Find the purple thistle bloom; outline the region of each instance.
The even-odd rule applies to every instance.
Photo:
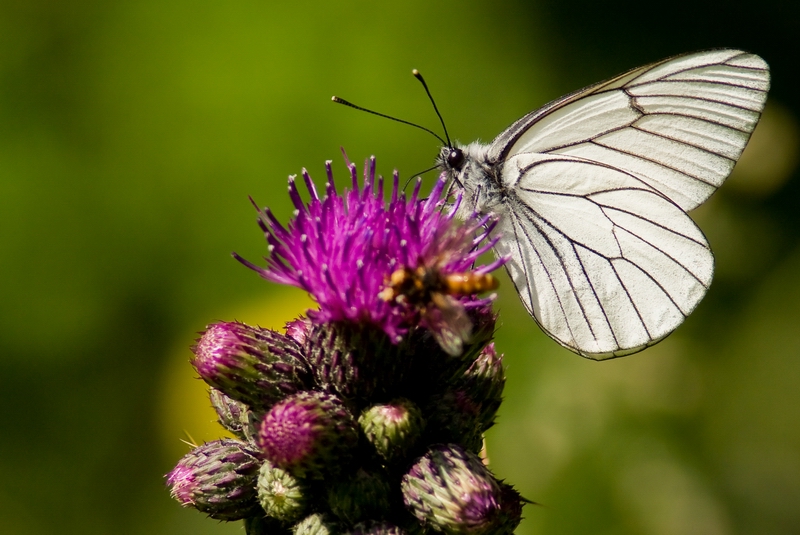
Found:
[[[359,187],[357,167],[348,162],[353,187],[340,195],[335,188],[330,160],[326,163],[327,181],[325,196],[320,198],[307,171],[303,170],[302,176],[311,197],[309,204],[303,203],[293,176],[289,181],[289,194],[296,208],[294,217],[286,227],[282,226],[268,208],[259,211],[259,224],[265,234],[270,252],[264,269],[234,254],[235,258],[267,280],[299,287],[310,293],[319,304],[319,309],[308,311],[308,318],[316,324],[343,322],[373,325],[382,330],[397,344],[419,316],[419,308],[410,307],[399,300],[382,298],[392,274],[400,268],[414,269],[420,266],[435,268],[440,275],[471,273],[479,275],[487,274],[506,262],[503,258],[473,270],[476,259],[494,245],[498,238],[488,239],[497,220],[487,215],[478,219],[474,213],[464,225],[454,219],[461,201],[459,194],[451,207],[446,205],[446,177],[442,175],[427,199],[419,199],[421,179],[408,200],[399,188],[399,176],[395,171],[389,203],[385,203],[382,176],[376,182],[375,159],[371,158],[365,165],[363,189]],[[463,299],[464,308],[484,306],[492,299]]]
[[[428,198],[420,198],[421,180],[408,197],[400,191],[397,171],[387,196],[373,158],[366,162],[361,184],[356,166],[347,161],[352,187],[338,193],[328,161],[325,195],[320,198],[307,171],[301,173],[311,199],[305,204],[292,176],[288,191],[295,208],[294,217],[283,227],[267,208],[257,211],[270,250],[264,268],[233,256],[267,280],[296,286],[310,293],[319,306],[287,324],[283,333],[237,322],[220,322],[209,325],[193,349],[192,365],[211,389],[210,398],[222,425],[242,441],[224,439],[196,447],[166,476],[173,498],[219,520],[244,520],[246,535],[285,534],[409,535],[437,531],[450,535],[510,535],[519,522],[525,501],[514,488],[496,479],[477,454],[500,404],[505,377],[502,362],[491,343],[497,318],[491,307],[494,296],[480,297],[498,286],[491,272],[506,262],[504,257],[476,268],[477,258],[493,247],[499,238],[490,236],[497,222],[491,215],[480,216],[463,205],[460,192],[451,198],[445,174],[440,176]]]

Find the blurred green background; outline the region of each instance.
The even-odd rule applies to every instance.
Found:
[[[435,117],[410,69],[425,73],[454,138],[488,141],[519,116],[571,90],[671,54],[717,46],[740,47],[763,55],[774,71],[768,110],[733,178],[695,215],[717,254],[717,272],[712,290],[691,318],[672,337],[642,354],[601,364],[579,359],[542,335],[526,315],[506,279],[498,303],[502,323],[496,343],[508,360],[506,402],[487,440],[493,469],[542,506],[529,506],[518,534],[791,534],[800,532],[800,187],[798,168],[800,10],[797,3],[779,0],[718,2],[703,0],[662,3],[574,1],[308,2],[143,0],[138,2],[3,0],[0,8],[0,532],[12,534],[243,534],[239,524],[218,523],[169,499],[162,477],[188,448],[181,440],[205,441],[218,435],[203,389],[186,360],[196,332],[213,320],[236,318],[278,328],[306,305],[306,297],[265,282],[230,258],[231,249],[254,261],[267,251],[246,196],[273,207],[281,221],[290,217],[285,178],[306,166],[320,182],[328,158],[343,179],[342,145],[357,163],[373,153],[383,174],[397,167],[405,178],[431,165],[438,143],[420,131],[330,104],[332,94],[438,129]]]

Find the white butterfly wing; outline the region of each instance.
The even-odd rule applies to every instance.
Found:
[[[688,211],[705,201],[729,175],[758,121],[766,100],[769,83],[768,66],[760,57],[736,50],[714,50],[676,57],[630,71],[613,79],[574,93],[520,119],[492,143],[493,155],[501,161],[515,154],[534,152],[572,155],[621,169],[636,175]]]
[[[634,176],[619,170],[568,156],[527,154],[514,156],[507,161],[503,173],[516,194],[509,199],[499,230],[504,237],[495,247],[497,253],[509,257],[506,266],[526,308],[545,331],[564,346],[587,357],[601,359],[635,352],[661,339],[677,327],[694,308],[709,287],[713,271],[713,257],[703,234],[683,210]]]
[[[510,256],[506,266],[527,309],[545,331],[563,345],[584,356],[600,359],[633,353],[655,343],[673,331],[697,305],[711,283],[714,259],[704,236],[685,212],[704,202],[727,177],[746,144],[764,106],[770,77],[766,63],[760,57],[734,50],[715,50],[672,58],[640,68],[562,98],[518,120],[488,147],[487,161],[502,162],[499,175],[505,193],[500,229],[504,237],[496,246],[497,253]]]

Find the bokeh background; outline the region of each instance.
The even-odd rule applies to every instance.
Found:
[[[498,425],[487,434],[492,468],[540,505],[528,507],[518,534],[703,534],[794,534],[800,531],[800,187],[798,176],[800,4],[781,0],[659,3],[538,0],[361,2],[150,0],[131,2],[2,0],[0,15],[0,532],[11,534],[243,534],[240,524],[218,523],[169,499],[162,477],[189,448],[186,444],[219,437],[204,391],[187,362],[194,334],[211,321],[239,319],[277,328],[309,304],[305,295],[268,284],[230,258],[232,249],[255,261],[266,252],[248,196],[289,218],[286,177],[307,167],[319,181],[328,158],[343,179],[342,146],[356,162],[374,153],[383,174],[397,167],[405,178],[430,166],[439,146],[428,134],[329,103],[332,94],[439,129],[433,113],[410,69],[425,72],[452,134],[461,141],[489,140],[519,116],[571,90],[672,54],[718,46],[739,47],[761,54],[773,68],[773,86],[764,119],[729,183],[695,214],[718,256],[715,281],[706,299],[676,334],[642,354],[604,363],[585,362],[540,334],[505,280],[498,302],[502,322],[496,345],[506,354],[508,383]]]

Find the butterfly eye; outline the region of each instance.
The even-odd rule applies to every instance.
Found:
[[[457,170],[461,169],[464,163],[465,159],[464,154],[462,150],[457,148],[452,148],[447,157],[447,164],[452,168]]]

